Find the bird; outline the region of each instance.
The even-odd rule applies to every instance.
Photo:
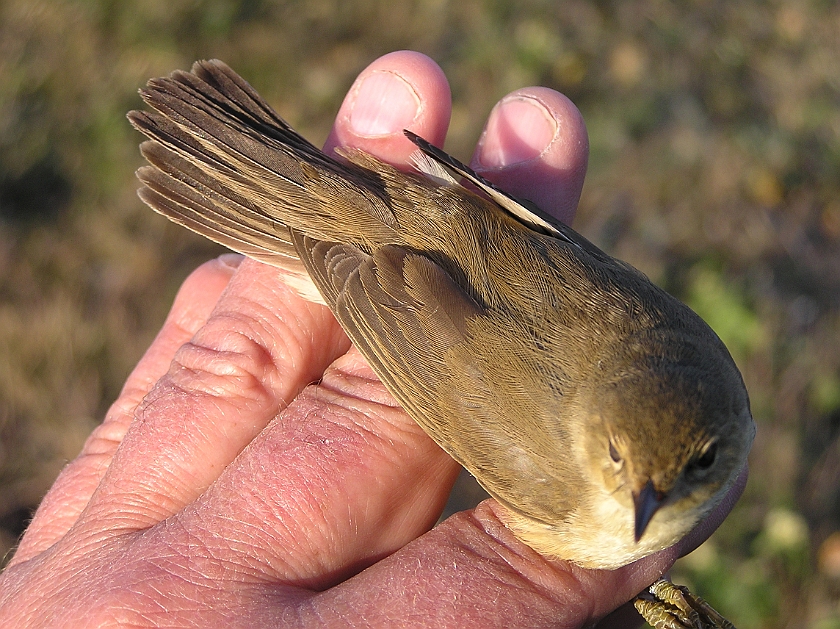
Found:
[[[408,130],[404,133],[416,146],[413,172],[404,172],[362,151],[344,148],[329,156],[295,132],[247,82],[221,61],[211,60],[148,82],[141,95],[149,109],[129,112],[130,123],[148,138],[140,147],[148,164],[138,170],[141,200],[169,219],[247,256],[282,269],[289,284],[308,300],[326,304],[357,348],[408,414],[504,507],[504,522],[516,537],[540,553],[588,568],[613,569],[675,544],[718,505],[744,468],[756,430],[744,381],[724,343],[698,315],[630,265],[611,256],[531,202],[506,193],[445,152]]]

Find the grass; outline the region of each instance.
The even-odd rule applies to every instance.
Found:
[[[674,576],[693,585],[742,629],[757,627],[840,627],[840,579],[829,567],[831,535],[840,529],[840,69],[840,8],[825,1],[759,2],[629,0],[624,2],[464,0],[271,2],[70,0],[8,0],[0,5],[0,528],[0,544],[9,549],[63,463],[75,455],[158,328],[179,283],[194,266],[220,250],[153,215],[135,198],[138,136],[127,125],[124,112],[141,104],[135,90],[147,80],[206,57],[221,57],[252,82],[297,128],[316,143],[326,137],[330,120],[356,73],[375,57],[393,49],[413,47],[440,62],[453,84],[453,121],[447,149],[465,159],[493,102],[509,91],[528,84],[548,85],[567,94],[581,107],[591,135],[590,171],[576,227],[695,307],[727,341],[747,381],[759,430],[751,461],[752,477],[745,496],[712,541],[681,563]]]

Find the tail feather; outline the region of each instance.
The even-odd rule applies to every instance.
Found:
[[[144,142],[140,151],[151,165],[138,170],[138,177],[142,183],[156,191],[160,196],[169,198],[176,204],[162,212],[173,219],[177,219],[178,208],[183,205],[185,210],[202,213],[207,221],[219,221],[219,227],[228,226],[237,230],[235,234],[239,240],[245,234],[257,245],[267,249],[277,248],[288,255],[294,256],[294,249],[285,224],[273,218],[264,212],[244,195],[232,190],[215,179],[206,178],[202,170],[189,161],[171,153],[156,142]]]
[[[314,239],[346,242],[363,246],[367,243],[397,239],[393,228],[397,225],[383,179],[376,173],[352,163],[342,163],[324,154],[290,128],[256,92],[221,61],[198,62],[191,73],[177,72],[167,78],[153,79],[141,94],[153,111],[131,111],[128,120],[151,140],[142,144],[142,152],[151,165],[137,173],[145,187],[139,194],[154,210],[224,245],[275,266],[301,271],[288,229],[301,230]]]
[[[274,266],[286,266],[298,256],[290,241],[288,228],[281,224],[271,232],[259,230],[219,208],[208,208],[208,199],[195,194],[192,188],[149,167],[138,170],[138,177],[146,186],[138,192],[142,200],[173,220],[234,250]]]

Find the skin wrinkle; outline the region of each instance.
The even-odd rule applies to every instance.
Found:
[[[204,445],[210,446],[240,427],[241,423],[251,423],[254,434],[261,428],[262,423],[253,421],[254,415],[269,420],[276,414],[279,404],[275,401],[276,397],[263,387],[253,387],[255,391],[260,390],[264,395],[260,396],[256,395],[239,399],[216,394],[212,391],[188,390],[178,384],[170,383],[165,396],[149,402],[150,412],[152,406],[163,406],[163,412],[168,411],[167,406],[174,408],[183,407],[187,413],[201,401],[210,407],[200,415],[220,419],[215,422],[199,423],[195,421],[195,413],[190,419],[193,426],[185,427],[186,434],[202,436]],[[234,421],[238,418],[245,418],[246,422]],[[222,433],[210,432],[211,428]],[[159,414],[162,409],[155,409]]]
[[[330,473],[329,463],[336,455],[346,461],[348,456],[337,453],[336,448],[351,453],[368,449],[366,445],[358,446],[352,444],[358,441],[366,442],[366,437],[355,432],[359,414],[342,407],[335,407],[311,396],[311,388],[300,397],[294,412],[301,416],[301,420],[280,421],[292,441],[300,441],[295,445],[283,444],[284,464],[293,465],[303,471],[294,472],[295,477],[282,482],[288,489],[281,492],[282,499],[275,503],[272,521],[295,519],[297,528],[310,530],[309,539],[323,539],[330,547],[346,544],[345,536],[358,529],[358,523],[354,522],[349,529],[340,521],[336,527],[333,521],[343,519],[335,514],[324,514],[319,506],[332,503],[331,495],[345,493],[344,484]],[[302,480],[322,479],[323,493],[318,496],[296,491],[301,485],[296,481],[298,474]],[[344,470],[359,468],[350,475],[356,479],[367,477],[370,462],[351,456],[354,463],[350,466],[345,465]],[[387,504],[378,506],[379,519],[387,515],[388,511]],[[315,435],[309,430],[309,425],[323,425],[322,429]],[[345,532],[342,536],[334,537],[327,532],[333,529]],[[323,569],[334,570],[336,566],[325,564]],[[292,540],[298,531],[289,531]],[[358,484],[357,480],[350,483],[354,488]],[[312,536],[312,530],[322,532]],[[263,520],[264,516],[257,515],[257,520]],[[324,453],[324,448],[328,448],[329,452]],[[288,471],[278,470],[281,474]],[[303,457],[296,456],[295,451]]]
[[[485,604],[490,600],[500,600],[499,605],[504,605],[506,616],[509,620],[510,605],[525,605],[515,597],[498,599],[498,593],[506,590],[491,586],[492,593],[485,588],[487,584],[493,585],[499,582],[493,575],[492,564],[475,563],[476,549],[457,540],[456,546],[462,549],[463,561],[468,574],[455,569],[453,562],[433,552],[420,556],[409,550],[409,557],[403,556],[401,562],[404,568],[413,565],[412,572],[426,575],[425,586],[417,592],[401,588],[401,580],[367,585],[374,592],[380,593],[384,600],[380,603],[376,600],[368,601],[368,606],[378,609],[387,605],[394,598],[403,599],[402,594],[411,594],[417,602],[417,609],[424,609],[423,600],[435,600],[433,612],[418,618],[418,625],[427,626],[431,623],[437,626],[444,626],[447,619],[452,620],[455,626],[483,626],[476,624],[465,625],[464,617],[475,623],[477,611],[493,614],[494,610]],[[471,588],[483,590],[484,594],[479,602],[468,594]],[[337,601],[325,601],[325,606],[337,605],[340,614],[343,596],[336,593]],[[475,569],[490,578],[476,578]],[[409,584],[412,580],[410,574],[402,571]],[[463,588],[464,597],[455,595]],[[452,554],[453,548],[447,548],[447,556]]]
[[[273,527],[260,529],[262,539],[271,539],[270,547],[282,548],[284,552],[275,552],[264,561],[265,573],[269,578],[287,581],[297,579],[295,575],[305,569],[298,563],[288,560],[292,557],[310,557],[317,548],[316,542],[323,537],[322,531],[326,528],[323,517],[311,509],[312,503],[323,503],[324,496],[315,497],[309,492],[298,491],[302,480],[310,476],[304,471],[300,473],[300,478],[287,478],[277,493],[264,496],[261,492],[250,489],[256,485],[245,480],[224,478],[207,494],[207,503],[214,503],[214,493],[226,491],[227,484],[234,482],[233,488],[239,493],[246,491],[253,496],[248,502],[249,507],[247,517],[243,514],[243,522],[254,521],[253,530],[258,530],[259,523],[271,522]],[[304,529],[310,532],[310,536],[300,536],[297,529]],[[263,544],[256,544],[260,548],[267,547]],[[247,539],[240,543],[247,544]]]
[[[344,395],[338,394],[326,396],[322,385],[308,389],[304,396],[312,394],[314,407],[306,414],[316,413],[322,423],[328,426],[332,425],[340,433],[352,436],[349,440],[331,433],[326,437],[319,437],[320,447],[327,447],[329,442],[330,452],[324,456],[324,460],[330,460],[337,454],[336,448],[353,452],[366,450],[374,452],[377,457],[387,460],[395,460],[400,454],[392,449],[394,441],[390,433],[384,436],[376,434],[363,426],[373,417],[378,416],[384,421],[379,422],[380,427],[387,425],[399,429],[401,425],[385,417],[396,412],[402,414],[401,410],[390,407],[381,408],[378,404],[356,405],[358,398],[350,392]],[[409,518],[415,518],[416,514],[398,512],[392,516],[388,507],[389,501],[375,509],[380,513],[378,519],[393,519],[409,521]],[[367,470],[378,465],[369,456],[367,460],[353,459],[360,469],[354,475],[361,478],[369,476]],[[365,498],[365,515],[371,514],[373,507],[372,503]],[[368,490],[371,483],[379,485],[380,481],[375,475],[368,480]],[[413,424],[408,424],[412,435],[420,432]],[[352,446],[355,441],[362,441],[362,446]],[[396,442],[405,442],[404,438],[397,438]]]
[[[254,555],[252,551],[254,547],[264,547],[268,542],[279,546],[282,541],[281,536],[273,535],[267,530],[257,524],[245,524],[235,538],[231,537],[228,541],[227,547],[239,555],[243,560],[238,562],[222,561],[221,556],[218,560],[228,567],[230,573],[238,575],[248,575],[246,580],[255,583],[276,583],[275,579],[266,575],[278,574],[282,572],[279,567],[264,559]],[[290,537],[287,533],[286,538]]]
[[[308,389],[307,393],[311,395],[314,404],[322,404],[326,412],[335,411],[346,412],[347,425],[363,432],[365,437],[373,438],[372,443],[378,443],[383,441],[383,436],[377,434],[371,427],[371,423],[380,429],[383,422],[399,431],[399,425],[392,420],[394,413],[402,414],[402,409],[397,406],[387,406],[375,401],[365,400],[363,394],[354,394],[352,380],[340,383],[330,376],[328,383],[326,379]],[[339,427],[345,428],[345,423],[329,420]],[[349,389],[337,386],[338,384],[349,385]],[[392,437],[387,443],[392,443]]]
[[[278,547],[282,546],[291,537],[287,535],[268,534],[275,531],[262,531],[258,525],[248,524],[236,537],[229,540],[229,548],[238,554],[241,559],[237,562],[225,562],[229,567],[229,578],[234,581],[238,580],[233,575],[247,575],[246,582],[256,583],[277,583],[279,576],[291,570],[291,566],[286,562],[271,560],[255,556],[252,549],[256,547],[262,547],[267,541],[271,541]]]
[[[200,537],[192,534],[187,527],[182,527],[175,518],[171,518],[153,528],[133,536],[133,542],[128,552],[130,556],[128,574],[139,572],[130,568],[140,566],[139,573],[145,576],[132,584],[135,596],[168,614],[174,609],[182,611],[200,599],[195,590],[202,589],[211,590],[218,589],[218,580],[221,575],[212,567],[220,565],[218,561],[208,561],[209,550]],[[160,544],[159,532],[165,528],[175,543]],[[148,541],[155,538],[151,548],[158,549],[158,553],[148,556]],[[155,611],[143,608],[143,617],[155,618]],[[188,536],[184,539],[178,539],[177,534],[172,535],[179,530]],[[168,551],[164,555],[159,551]]]
[[[304,570],[300,562],[293,561],[292,557],[310,557],[314,548],[317,552],[316,540],[320,539],[323,523],[310,511],[313,516],[310,521],[314,526],[311,530],[312,536],[300,536],[295,528],[302,526],[302,514],[309,505],[306,496],[285,495],[286,500],[294,503],[292,507],[281,505],[279,499],[275,502],[257,495],[253,500],[253,504],[262,506],[268,517],[277,517],[276,524],[270,528],[260,527],[255,518],[255,525],[247,527],[260,534],[252,537],[253,541],[270,540],[270,547],[283,549],[283,552],[276,552],[262,560],[264,579],[270,582],[279,582],[287,584],[296,580],[295,575]],[[261,548],[266,547],[266,543],[259,543],[257,547]],[[240,540],[242,544],[247,546],[248,540]]]
[[[228,390],[238,392],[244,383],[246,390],[260,390],[266,393],[266,398],[273,399],[276,388],[271,384],[282,381],[281,375],[274,373],[277,362],[271,351],[242,331],[228,332],[224,343],[210,344],[197,340],[183,345],[176,354],[169,375],[174,381],[179,375],[178,367],[185,369],[184,381],[189,382],[203,373],[215,377],[227,385],[217,389],[209,387],[203,391],[215,395],[229,394]],[[226,379],[233,382],[225,383]]]
[[[163,324],[169,328],[165,331],[169,334],[178,338],[191,338],[195,333],[199,326],[198,325],[197,316],[196,321],[192,321],[193,325],[186,325],[179,321],[178,318],[172,318]],[[143,383],[152,385],[158,380],[151,374],[144,379]],[[137,390],[143,390],[138,385]]]
[[[323,377],[319,383],[320,390],[330,391],[342,396],[361,402],[361,406],[373,408],[384,407],[391,409],[401,409],[398,403],[373,373],[360,354],[353,352],[353,354],[344,356],[325,371]],[[348,408],[357,408],[348,405]]]
[[[274,284],[267,287],[271,292],[289,299],[290,304],[297,306],[276,310],[256,301],[239,296],[223,311],[215,311],[207,325],[193,340],[193,344],[203,346],[220,351],[234,351],[247,355],[252,351],[257,354],[250,357],[259,368],[252,371],[256,379],[263,378],[272,393],[279,393],[281,400],[292,398],[297,391],[284,391],[288,386],[288,375],[303,371],[300,365],[314,365],[316,353],[333,358],[338,349],[334,335],[328,339],[330,343],[318,347],[309,327],[300,328],[314,316],[322,317],[329,312],[324,308],[319,308],[314,314],[308,304],[302,302],[282,284]],[[292,310],[298,310],[303,303],[307,313],[303,318]],[[313,371],[307,382],[318,378],[320,374]],[[281,371],[277,370],[277,365],[284,365],[285,369]],[[217,329],[222,331],[221,338],[217,337]],[[243,316],[241,312],[249,312],[248,317]]]
[[[464,536],[463,525],[470,528],[469,538],[462,543],[458,537],[451,537],[465,552],[487,560],[482,562],[465,562],[476,566],[493,583],[504,581],[507,588],[512,587],[530,594],[531,599],[536,595],[548,605],[559,602],[567,604],[571,601],[575,601],[576,612],[564,608],[564,614],[571,618],[579,618],[582,614],[590,619],[594,617],[594,604],[590,599],[585,601],[580,597],[588,591],[580,577],[584,573],[566,562],[550,562],[516,540],[511,535],[495,515],[493,502],[485,501],[472,513],[463,512],[454,516],[458,536]],[[553,582],[549,585],[540,570],[550,569]],[[501,564],[508,568],[503,571],[498,570]],[[470,543],[475,539],[482,543],[476,544]],[[556,616],[551,620],[560,621]],[[565,569],[555,569],[560,565]]]
[[[220,580],[224,581],[226,572],[222,564],[212,558],[207,547],[198,541],[196,547],[188,549],[188,552],[174,553],[166,557],[164,561],[157,557],[153,565],[155,570],[162,572],[169,588],[176,582],[176,591],[174,595],[166,593],[158,584],[162,579],[156,574],[154,579],[149,580],[150,587],[154,588],[158,596],[151,599],[182,599],[186,601],[192,601],[196,599],[193,593],[195,589],[203,588],[209,590],[217,589]],[[197,553],[203,549],[202,555]],[[178,583],[181,587],[177,588]]]
[[[89,447],[103,440],[118,445],[123,439],[129,427],[129,418],[133,418],[135,412],[151,388],[143,391],[140,387],[135,387],[135,393],[129,393],[131,400],[125,404],[118,402],[111,406],[102,424],[96,427],[83,447],[83,452],[87,453]],[[110,450],[111,454],[115,451],[115,447]]]
[[[255,345],[263,349],[273,362],[280,364],[288,363],[290,370],[296,370],[306,356],[302,356],[306,348],[312,348],[312,343],[307,344],[300,342],[309,335],[301,332],[300,322],[296,316],[285,317],[286,311],[276,312],[262,304],[240,298],[249,313],[246,317],[237,307],[218,314],[220,320],[229,319],[235,324],[231,327],[247,338]]]
[[[232,421],[231,409],[235,410],[237,415],[243,415],[241,407],[233,404],[228,400],[201,393],[188,392],[173,385],[164,387],[169,390],[148,402],[142,410],[143,416],[136,419],[141,423],[149,416],[151,425],[146,428],[152,433],[164,430],[160,426],[154,425],[154,416],[169,412],[180,412],[182,417],[188,417],[189,421],[179,425],[180,434],[172,436],[173,446],[161,452],[149,451],[148,455],[162,471],[168,472],[171,477],[186,481],[183,483],[161,483],[164,489],[169,489],[180,484],[195,483],[198,477],[196,473],[190,474],[190,467],[183,465],[184,449],[200,445],[211,447],[216,442],[218,435],[210,431],[211,425],[215,429],[228,426]],[[206,400],[211,406],[201,411],[200,416],[222,417],[226,422],[206,425],[198,421],[196,412],[190,418],[188,412],[196,408],[196,399]],[[172,427],[166,426],[164,431],[171,436]],[[201,439],[187,438],[200,435]],[[131,443],[135,449],[139,446],[135,443]],[[198,472],[199,468],[191,468]],[[183,477],[190,475],[189,479]]]
[[[283,354],[291,369],[297,371],[301,365],[311,363],[314,355],[320,353],[335,358],[344,353],[350,345],[348,340],[327,308],[307,301],[300,300],[292,290],[282,285],[284,295],[294,300],[297,306],[304,309],[306,313],[305,317],[296,316],[280,317],[280,314],[268,310],[269,318],[278,319],[295,342],[289,342],[286,335],[282,335],[282,340],[285,344]],[[304,321],[309,319],[328,320],[332,325],[334,334],[325,338],[314,337],[316,328],[310,325],[304,325]],[[269,329],[269,338],[276,338],[277,328],[272,323]],[[306,355],[302,355],[302,351],[291,351],[291,348],[310,348]]]
[[[84,509],[81,516],[87,520],[77,525],[82,530],[96,530],[106,522],[108,527],[108,537],[115,537],[126,533],[130,534],[147,527],[153,522],[169,515],[179,502],[159,491],[159,487],[151,486],[147,483],[135,484],[131,491],[120,491],[112,490],[108,492],[107,500],[119,500],[123,502],[123,508],[119,511],[114,511],[103,505],[102,500],[92,501],[90,505]],[[137,496],[140,490],[154,492],[153,496]],[[97,524],[90,523],[94,520]]]

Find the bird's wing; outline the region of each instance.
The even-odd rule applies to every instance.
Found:
[[[404,129],[404,134],[426,155],[437,163],[442,165],[457,175],[466,179],[476,186],[498,205],[510,214],[533,229],[566,240],[565,232],[558,226],[559,221],[543,211],[530,201],[518,198],[502,190],[457,159],[410,131]],[[433,177],[437,173],[427,173]]]
[[[315,240],[294,231],[292,235],[301,259],[319,290],[354,343],[408,411],[415,416],[437,407],[441,400],[433,398],[439,393],[444,380],[451,380],[457,365],[451,364],[454,350],[466,342],[468,319],[481,315],[481,309],[443,269],[427,257],[394,245],[385,245],[368,254],[350,245]]]
[[[490,493],[509,505],[525,503],[532,516],[545,514],[520,496],[510,481],[523,475],[539,479],[545,485],[534,492],[551,491],[553,499],[546,501],[554,515],[568,509],[564,498],[554,492],[558,484],[549,480],[558,475],[574,479],[567,469],[568,457],[557,459],[549,436],[535,434],[512,417],[523,416],[538,423],[545,409],[536,392],[543,387],[516,362],[519,351],[494,352],[481,342],[488,327],[496,328],[498,344],[514,343],[525,335],[494,320],[434,260],[396,245],[386,245],[368,254],[353,246],[314,240],[296,232],[291,233],[300,258],[345,331],[401,405],[439,445],[475,475]]]

